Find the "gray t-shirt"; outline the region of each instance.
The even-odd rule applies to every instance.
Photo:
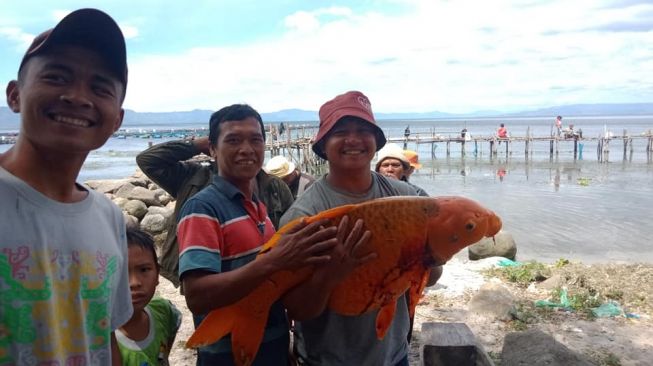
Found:
[[[10,336],[8,344],[0,344],[0,352],[8,364],[66,364],[111,365],[110,333],[129,320],[133,312],[128,280],[127,253],[124,218],[120,210],[102,195],[89,189],[88,197],[77,203],[61,203],[50,199],[0,167],[0,288],[0,296],[5,304],[0,307],[0,319],[15,319],[5,325]]]
[[[397,300],[396,312],[392,324],[383,340],[377,340],[375,325],[378,310],[359,316],[343,316],[327,310],[315,319],[296,323],[295,341],[299,355],[306,365],[361,365],[388,366],[395,365],[407,355],[408,351],[407,335],[410,327],[407,303],[404,295]],[[417,193],[414,188],[404,182],[386,178],[372,171],[373,182],[368,192],[361,194],[353,194],[339,190],[329,185],[324,176],[319,179],[304,192],[281,218],[281,226],[299,216],[313,215],[325,210],[342,205],[359,203],[381,197],[405,195],[415,196]]]

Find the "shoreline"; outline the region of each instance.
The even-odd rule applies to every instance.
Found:
[[[501,352],[505,336],[510,333],[527,329],[540,329],[573,351],[583,355],[598,365],[638,366],[647,364],[653,357],[653,312],[641,313],[638,318],[613,317],[588,320],[576,313],[554,311],[535,316],[527,322],[519,322],[515,320],[500,320],[470,311],[469,302],[481,288],[489,284],[499,284],[509,290],[515,297],[514,303],[522,310],[536,299],[545,298],[548,291],[533,285],[525,289],[495,277],[486,275],[481,272],[492,267],[498,257],[489,258],[473,262],[460,258],[463,251],[445,265],[443,275],[437,285],[427,289],[417,308],[413,333],[413,341],[410,345],[409,356],[410,365],[421,365],[420,348],[425,341],[421,336],[421,325],[426,322],[461,322],[467,324],[479,342],[494,360],[496,365],[501,365]],[[169,281],[162,278],[157,293],[173,302],[182,312],[184,317],[170,356],[170,365],[194,365],[195,360],[194,351],[184,348],[184,342],[193,332],[192,320],[184,299]],[[618,287],[623,279],[617,276],[605,279]],[[580,272],[593,267],[574,262]],[[649,274],[653,272],[653,266],[645,266]],[[618,268],[628,265],[612,265]],[[647,296],[653,296],[650,288]],[[653,288],[653,282],[647,285]],[[531,309],[534,314],[538,311]]]

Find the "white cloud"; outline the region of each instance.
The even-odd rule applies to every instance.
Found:
[[[508,1],[425,1],[409,1],[414,7],[413,11],[389,15],[373,11],[357,12],[341,7],[296,12],[283,19],[287,31],[280,37],[238,46],[194,49],[172,56],[148,56],[130,60],[130,84],[126,106],[142,111],[161,110],[215,109],[230,103],[247,102],[263,112],[289,108],[317,109],[324,101],[346,90],[359,89],[369,95],[376,111],[428,111],[467,112],[486,109],[520,109],[573,103],[620,102],[640,102],[653,96],[653,31],[627,31],[645,14],[653,11],[653,5],[643,4],[626,8],[614,9],[595,5],[595,1],[512,2]],[[620,31],[603,31],[613,29],[616,23]]]
[[[135,26],[123,24],[120,24],[119,26],[126,40],[127,39],[131,39],[136,38],[139,34],[139,29]]]
[[[0,37],[5,38],[11,42],[16,44],[16,49],[23,52],[28,48],[32,41],[35,35],[30,34],[25,32],[21,29],[17,27],[0,27]]]

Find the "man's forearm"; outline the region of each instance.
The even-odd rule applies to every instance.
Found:
[[[137,155],[136,160],[138,166],[150,179],[174,197],[176,197],[181,183],[190,173],[186,171],[189,170],[182,162],[191,158],[201,152],[191,140],[181,141],[167,142],[155,145],[142,152]]]

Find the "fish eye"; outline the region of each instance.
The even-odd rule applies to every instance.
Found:
[[[475,229],[476,225],[472,222],[468,222],[465,226],[465,229],[468,231],[473,231]]]

